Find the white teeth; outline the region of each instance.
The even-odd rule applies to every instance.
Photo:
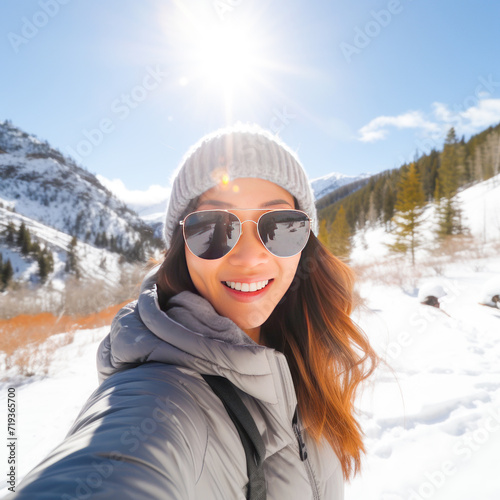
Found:
[[[249,283],[234,282],[226,281],[225,284],[229,287],[236,290],[244,292],[254,292],[263,288],[269,284],[269,279],[264,281]]]

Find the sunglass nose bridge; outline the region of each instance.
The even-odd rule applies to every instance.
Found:
[[[252,222],[257,225],[258,225],[258,221],[256,221],[252,219],[248,219],[240,221],[241,225],[242,225],[246,222]]]

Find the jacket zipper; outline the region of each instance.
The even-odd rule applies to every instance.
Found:
[[[292,426],[296,437],[298,442],[299,449],[299,453],[301,460],[304,464],[313,493],[314,500],[320,500],[320,496],[319,494],[318,487],[310,461],[308,459],[307,448],[302,436],[302,435],[298,421],[298,408],[296,407],[293,418],[292,422]]]

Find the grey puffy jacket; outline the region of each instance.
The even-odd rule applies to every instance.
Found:
[[[187,499],[220,500],[245,499],[248,478],[244,450],[238,433],[219,398],[212,391],[200,374],[220,375],[229,379],[235,386],[254,419],[266,446],[265,472],[268,500],[343,499],[343,478],[339,460],[327,444],[318,446],[303,433],[308,453],[307,460],[301,461],[297,438],[292,427],[292,420],[297,402],[289,367],[283,354],[255,343],[229,319],[218,315],[206,300],[189,292],[183,292],[171,299],[173,306],[167,316],[158,306],[154,272],[143,283],[139,300],[122,309],[113,322],[110,333],[100,345],[97,360],[101,384],[86,403],[64,441],[20,483],[18,491],[8,499],[92,500],[103,499]]]

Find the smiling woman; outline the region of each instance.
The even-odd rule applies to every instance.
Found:
[[[358,385],[372,373],[377,359],[366,337],[351,320],[353,276],[348,267],[326,250],[316,238],[316,209],[308,179],[295,154],[271,134],[254,126],[235,126],[203,137],[187,154],[175,176],[163,233],[167,247],[163,262],[145,277],[138,301],[128,304],[115,316],[110,333],[100,346],[97,358],[101,384],[84,407],[64,443],[24,480],[15,499],[45,499],[85,496],[95,499],[122,498],[164,498],[180,500],[248,499],[253,500],[343,500],[343,482],[359,469],[363,445],[361,432],[354,415],[353,403]]]

